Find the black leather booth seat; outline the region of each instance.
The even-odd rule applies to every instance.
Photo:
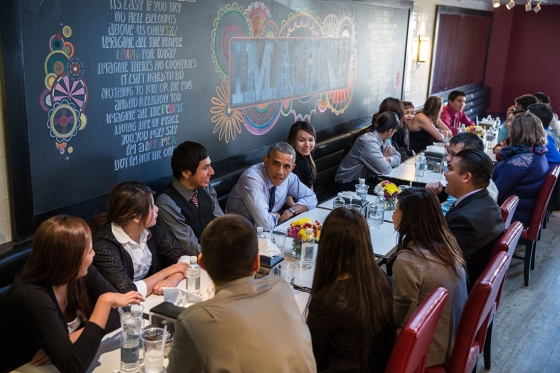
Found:
[[[12,246],[8,246],[0,250],[0,300],[4,297],[12,283],[15,275],[25,264],[31,252],[31,240]]]

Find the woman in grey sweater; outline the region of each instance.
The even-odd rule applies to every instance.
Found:
[[[427,366],[445,363],[450,357],[454,345],[456,330],[467,298],[466,279],[466,264],[456,240],[449,230],[436,197],[431,191],[423,188],[409,188],[400,194],[393,217],[394,226],[398,233],[397,257],[393,266],[393,314],[396,327],[401,328],[424,299],[437,287],[445,287],[449,294],[438,324],[429,352]]]

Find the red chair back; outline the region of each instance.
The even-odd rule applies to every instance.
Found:
[[[494,308],[497,295],[504,280],[506,272],[510,262],[510,256],[505,252],[500,252],[492,258],[484,271],[475,284],[470,293],[461,317],[456,335],[456,339],[451,358],[448,366],[446,372],[459,372],[468,373],[472,370],[480,352],[483,346],[490,315]]]
[[[446,288],[438,287],[427,297],[422,302],[411,316],[402,329],[396,341],[386,368],[385,373],[420,373],[424,372],[426,365],[428,352],[441,314],[448,294]]]
[[[510,225],[513,217],[513,216],[519,202],[519,198],[517,196],[513,195],[506,199],[500,207],[501,209],[502,217],[504,221],[506,230]]]
[[[514,252],[522,233],[523,229],[523,225],[520,221],[516,221],[508,227],[496,243],[492,252],[491,257],[493,257],[499,253],[503,251],[508,253],[511,258]]]
[[[495,256],[500,252],[507,252],[511,259],[513,256],[513,254],[521,236],[523,230],[523,226],[521,222],[517,221],[512,224],[506,230],[502,235],[496,244],[493,250],[491,257]],[[501,286],[496,299],[496,309],[498,309],[501,298],[502,290],[504,281]]]
[[[548,204],[553,190],[558,178],[560,171],[560,166],[553,166],[547,175],[539,193],[529,225],[527,228],[527,232],[525,238],[531,241],[536,241],[538,234],[546,213]]]

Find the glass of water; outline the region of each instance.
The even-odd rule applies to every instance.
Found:
[[[378,202],[368,205],[367,208],[366,217],[368,225],[371,230],[379,230],[384,218],[385,207],[384,203],[378,201]]]

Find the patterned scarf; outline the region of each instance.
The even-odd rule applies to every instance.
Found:
[[[528,144],[522,144],[518,145],[512,145],[504,147],[499,150],[499,155],[502,160],[507,160],[507,159],[519,154],[529,153],[533,153],[539,155],[545,154],[549,150],[545,147],[540,146],[532,146]]]

